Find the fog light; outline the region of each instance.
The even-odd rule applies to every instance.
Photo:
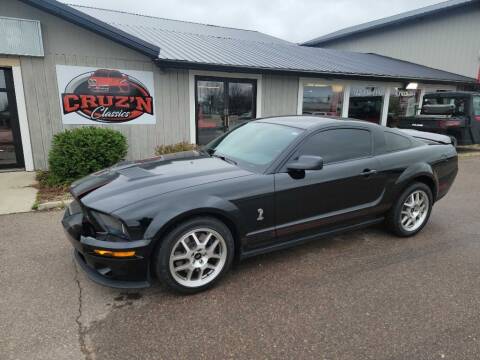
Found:
[[[94,252],[95,253],[102,256],[119,257],[130,257],[135,256],[135,251],[122,251],[124,252],[117,251],[105,250],[95,249]]]

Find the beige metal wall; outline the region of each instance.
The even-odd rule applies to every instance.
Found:
[[[67,65],[102,67],[111,67],[120,69],[154,71],[156,125],[104,125],[118,130],[127,136],[129,145],[128,159],[138,159],[152,156],[157,145],[190,140],[190,113],[189,94],[189,70],[161,70],[147,57],[86,30],[15,0],[0,0],[0,16],[37,20],[41,22],[45,57],[20,57],[27,112],[35,169],[46,169],[48,165],[48,155],[53,135],[65,129],[77,127],[82,125],[63,125],[61,119],[61,110],[59,101],[55,65]],[[259,93],[262,104],[262,116],[295,114],[297,108],[298,78],[291,76],[281,76],[263,75],[262,80],[262,87]]]
[[[299,83],[298,77],[294,76],[263,75],[262,80],[262,117],[278,115],[295,115],[297,112],[297,103]]]
[[[156,145],[189,140],[189,111],[188,70],[174,70],[163,72],[155,66],[149,58],[88,31],[24,4],[16,0],[1,0],[0,5],[0,15],[4,16],[38,20],[41,22],[45,53],[45,57],[20,57],[21,67],[35,169],[46,169],[48,160],[48,153],[53,135],[75,125],[62,125],[55,66],[57,64],[99,67],[111,67],[130,70],[145,70],[154,72],[156,125],[107,125],[120,131],[127,136],[129,144],[128,159],[137,159],[152,156]]]
[[[480,2],[476,7],[461,11],[453,11],[447,15],[437,16],[408,23],[390,28],[373,31],[355,36],[345,40],[339,40],[322,46],[327,48],[376,53],[471,77],[476,78],[478,74],[480,50]]]

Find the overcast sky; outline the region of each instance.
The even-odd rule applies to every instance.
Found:
[[[440,0],[275,0],[234,0],[144,0],[140,1],[124,0],[70,0],[65,2],[138,13],[178,20],[184,20],[245,29],[256,30],[294,42],[301,42],[346,27],[396,14],[402,12],[441,2]]]

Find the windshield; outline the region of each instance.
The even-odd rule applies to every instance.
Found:
[[[235,161],[240,165],[256,171],[263,171],[272,163],[303,130],[291,127],[275,124],[259,122],[250,122],[233,130],[222,137],[214,140],[206,146],[206,150],[211,154],[215,156],[222,156],[226,159]]]
[[[466,98],[454,97],[440,97],[425,97],[424,100],[421,113],[428,115],[446,114],[457,115],[465,115],[466,110],[465,107],[467,100]]]

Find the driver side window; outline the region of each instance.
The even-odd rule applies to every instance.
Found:
[[[307,155],[321,156],[325,164],[338,162],[367,157],[372,154],[372,137],[370,131],[359,129],[333,129],[320,132],[309,137],[301,146],[298,156]]]

